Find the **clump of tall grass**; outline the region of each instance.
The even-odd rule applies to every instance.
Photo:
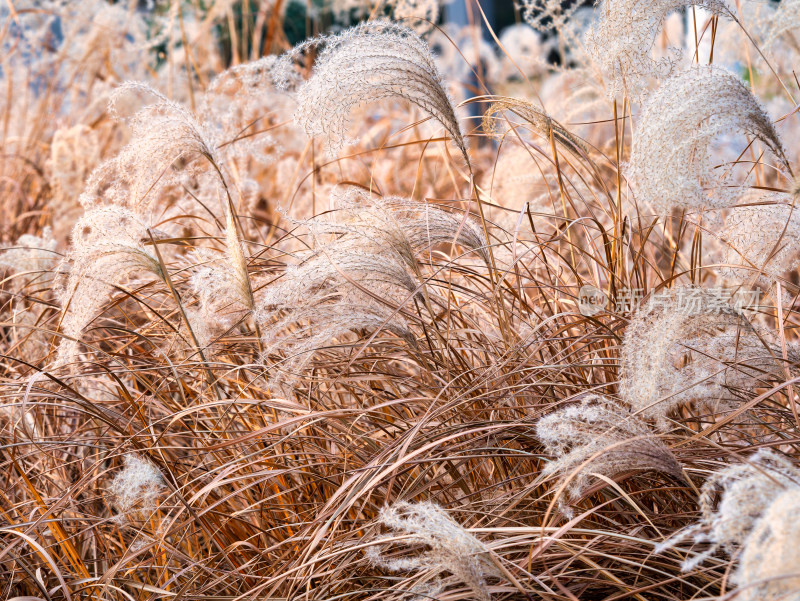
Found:
[[[0,3],[0,529],[0,581],[9,597],[54,600],[101,596],[110,599],[450,599],[770,599],[797,596],[796,512],[800,430],[794,160],[791,144],[798,127],[791,35],[769,16],[793,19],[792,5],[735,12],[714,2],[698,4],[687,47],[702,46],[693,57],[670,49],[675,4],[606,0],[595,9],[548,0],[525,2],[515,29],[489,32],[477,6],[467,27],[432,23],[440,3],[339,1],[305,9],[298,2],[88,3]],[[736,48],[738,72],[717,65],[732,47],[727,16],[750,46]],[[750,289],[767,292],[751,307],[737,301]]]

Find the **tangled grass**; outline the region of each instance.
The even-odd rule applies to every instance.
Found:
[[[223,600],[621,600],[800,599],[796,517],[800,467],[797,211],[798,81],[782,67],[799,55],[786,24],[796,1],[762,9],[750,29],[747,11],[709,1],[707,23],[698,15],[694,57],[665,38],[672,9],[686,4],[604,0],[594,17],[551,0],[527,0],[513,35],[487,36],[478,11],[470,29],[433,26],[439,3],[336,0],[307,15],[309,40],[293,47],[288,37],[296,4],[280,2],[140,3],[12,1],[0,5],[0,590],[4,599]],[[354,15],[364,22],[349,30],[340,21]]]

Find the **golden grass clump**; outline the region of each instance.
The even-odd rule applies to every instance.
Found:
[[[798,598],[797,513],[800,464],[800,270],[795,212],[798,114],[792,31],[796,1],[729,12],[718,0],[697,4],[604,0],[596,8],[554,0],[525,0],[516,12],[469,1],[166,1],[0,1],[0,589],[4,599],[59,601],[249,600],[444,601],[666,601]]]

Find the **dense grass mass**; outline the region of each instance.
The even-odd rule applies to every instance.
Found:
[[[798,98],[800,1],[729,3],[722,0],[600,0],[594,8],[548,0],[523,0],[514,25],[495,32],[481,5],[468,1],[465,28],[446,23],[438,0],[89,1],[8,0],[0,6],[0,589],[3,600],[530,600],[800,601],[800,302]]]

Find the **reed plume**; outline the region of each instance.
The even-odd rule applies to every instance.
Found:
[[[800,470],[786,457],[769,449],[762,449],[749,457],[747,462],[733,465],[714,473],[702,486],[700,500],[701,517],[698,523],[657,547],[657,553],[672,548],[693,534],[695,542],[710,543],[708,549],[686,560],[682,566],[684,571],[691,571],[721,549],[731,556],[743,549],[735,580],[743,589],[744,598],[750,600],[760,599],[771,600],[784,599],[783,594],[796,590],[798,580],[795,545],[789,542],[796,521],[789,511],[796,510],[800,495]],[[721,497],[718,504],[714,502],[719,490]],[[780,576],[794,576],[787,579]]]
[[[168,99],[161,93],[141,82],[126,82],[117,88],[112,95],[110,106],[112,114],[118,115],[118,107],[124,97],[134,92],[154,99],[134,114],[128,121],[131,132],[130,142],[114,157],[103,162],[88,177],[84,191],[79,199],[85,208],[101,205],[116,205],[128,208],[142,215],[156,199],[161,200],[169,188],[176,186],[180,170],[190,168],[196,159],[205,158],[219,166],[215,151],[216,144],[209,133],[185,107]]]
[[[315,59],[313,75],[297,92],[298,108],[294,116],[309,136],[324,136],[329,155],[334,158],[343,147],[349,144],[349,133],[352,124],[351,115],[355,109],[382,99],[402,99],[416,106],[442,125],[468,162],[467,150],[458,120],[444,80],[426,43],[408,26],[383,21],[369,21],[334,36],[322,36],[303,42],[283,57],[284,73],[291,73],[290,61],[310,49],[323,47]]]
[[[484,115],[483,124],[484,129],[489,135],[498,136],[498,126],[503,120],[497,115],[503,111],[507,111],[523,119],[531,128],[548,142],[552,139],[577,156],[586,155],[586,146],[582,141],[553,119],[542,109],[527,101],[517,98],[503,98],[492,103]]]
[[[266,354],[281,349],[293,358],[278,365],[279,370],[298,372],[324,344],[348,332],[385,330],[413,343],[414,337],[407,321],[407,312],[421,296],[423,288],[418,267],[418,255],[439,244],[456,244],[476,252],[484,261],[488,260],[482,229],[475,222],[422,202],[415,202],[395,197],[376,198],[355,187],[343,187],[332,194],[335,209],[333,213],[298,222],[310,232],[317,248],[300,255],[301,262],[287,270],[281,278],[264,289],[257,302],[256,315],[263,327]]]
[[[634,135],[628,178],[638,198],[646,202],[660,214],[668,214],[674,209],[697,210],[730,206],[740,194],[738,185],[733,181],[729,169],[720,173],[710,166],[710,145],[719,135],[738,132],[759,140],[788,168],[779,136],[768,114],[744,82],[737,76],[721,67],[711,65],[694,67],[665,81],[645,102]]]
[[[53,237],[51,228],[45,227],[40,236],[25,234],[20,236],[14,244],[4,250],[0,249],[0,269],[4,269],[15,275],[12,280],[13,289],[22,289],[33,283],[42,288],[47,288],[54,278],[54,269],[59,260],[56,252],[57,242]]]
[[[543,474],[559,474],[559,485],[568,485],[567,491],[572,499],[579,499],[596,473],[610,478],[632,471],[652,470],[669,475],[679,481],[685,480],[680,466],[671,451],[651,430],[643,420],[618,406],[608,399],[595,395],[589,395],[578,404],[573,404],[542,417],[536,424],[537,436],[554,459],[544,470]]]
[[[126,454],[124,458],[124,468],[116,474],[108,486],[112,504],[117,511],[116,519],[121,522],[146,519],[156,510],[159,498],[165,489],[163,478],[157,467],[150,461],[136,454]]]
[[[61,330],[65,336],[58,348],[56,365],[63,365],[71,361],[78,352],[78,340],[85,327],[97,316],[97,311],[107,298],[109,292],[129,278],[149,274],[163,280],[164,276],[160,262],[143,244],[150,238],[149,227],[131,211],[122,207],[108,206],[89,210],[74,226],[72,238],[72,246],[64,264],[69,278],[61,295],[63,311]]]
[[[414,503],[398,502],[390,506],[382,508],[377,520],[397,534],[405,535],[404,542],[422,544],[429,548],[426,552],[412,557],[398,557],[388,552],[381,554],[380,546],[369,546],[367,556],[372,564],[393,572],[424,570],[432,570],[436,572],[449,572],[459,581],[469,587],[476,600],[490,601],[491,596],[487,588],[486,577],[496,575],[498,571],[488,557],[489,551],[482,543],[448,515],[444,509],[431,502]],[[395,535],[383,538],[393,539]],[[376,542],[380,543],[381,537]]]
[[[391,4],[393,20],[402,21],[404,25],[408,26],[421,36],[429,33],[436,24],[440,13],[440,4],[439,0],[392,0]]]
[[[691,6],[704,9],[715,16],[735,18],[728,4],[723,0],[662,0],[658,2],[649,2],[645,0],[603,0],[599,5],[600,16],[597,22],[587,30],[585,39],[588,54],[599,66],[605,82],[607,96],[612,99],[623,93],[633,100],[640,100],[647,92],[650,79],[664,80],[676,74],[679,70],[683,55],[682,49],[670,46],[658,60],[651,57],[657,34],[663,27],[668,15],[676,10]]]
[[[778,279],[797,267],[800,263],[800,208],[795,208],[789,195],[782,193],[758,193],[745,196],[741,201],[754,204],[733,207],[725,219],[725,227],[719,235],[725,244],[720,274],[736,282],[744,284],[754,282],[770,290]]]
[[[800,526],[797,520],[798,511],[800,511],[800,486],[794,486],[791,490],[781,493],[770,502],[767,509],[759,520],[746,540],[734,579],[740,590],[739,598],[745,601],[798,601],[800,597],[800,554],[797,543],[800,538]]]
[[[725,296],[725,290],[680,287],[656,294],[635,313],[626,331],[622,346],[620,390],[622,399],[631,405],[639,415],[656,421],[664,427],[669,413],[685,403],[692,403],[698,408],[713,412],[730,407],[736,397],[730,391],[738,389],[749,389],[772,376],[782,373],[779,347],[766,344],[742,313],[738,312],[730,295]]]

